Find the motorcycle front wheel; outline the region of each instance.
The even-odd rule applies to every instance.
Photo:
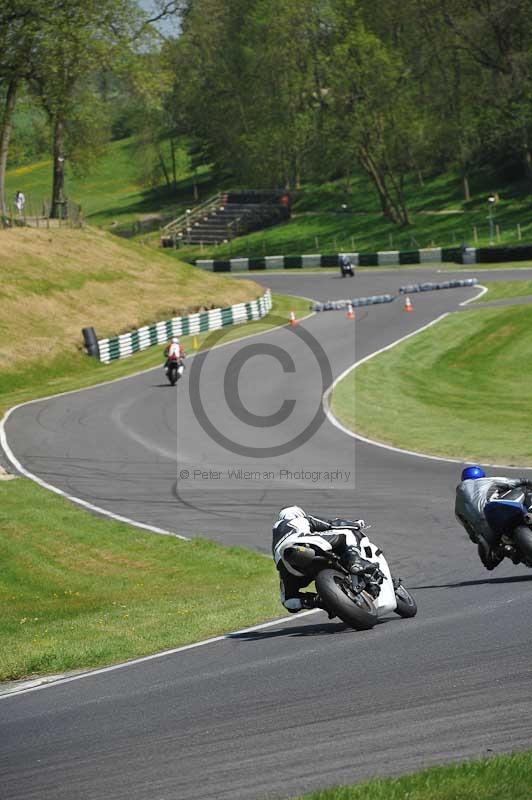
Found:
[[[417,613],[417,606],[416,602],[405,587],[400,583],[395,590],[395,594],[397,606],[396,605],[395,613],[404,618],[413,618]]]
[[[317,591],[327,610],[337,616],[347,625],[357,630],[366,630],[372,628],[377,622],[377,612],[371,597],[365,591],[356,595],[350,584],[350,578],[344,574],[333,569],[324,569],[316,576],[315,583]]]
[[[515,528],[513,534],[513,540],[520,553],[528,564],[532,563],[532,532],[526,525],[520,525]]]

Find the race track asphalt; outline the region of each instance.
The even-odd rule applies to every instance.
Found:
[[[393,452],[348,437],[319,414],[322,388],[356,361],[435,319],[475,294],[472,288],[413,295],[414,313],[404,313],[402,301],[358,310],[354,324],[341,312],[322,312],[292,329],[287,327],[212,351],[201,364],[196,356],[176,390],[166,385],[161,370],[153,370],[118,382],[20,407],[5,424],[8,443],[24,468],[66,492],[113,512],[187,536],[199,535],[269,553],[271,522],[280,506],[294,502],[318,514],[363,517],[373,526],[369,536],[384,548],[394,572],[402,576],[418,601],[419,614],[413,621],[387,617],[372,632],[354,632],[319,613],[117,670],[0,699],[0,783],[4,800],[39,798],[166,798],[285,798],[308,790],[380,775],[398,774],[432,764],[532,747],[532,703],[530,695],[532,572],[503,563],[494,574],[486,572],[453,515],[453,496],[461,465]],[[322,300],[394,292],[406,282],[451,279],[453,273],[419,270],[361,272],[352,280],[329,274],[257,275],[257,279],[275,291]],[[317,416],[315,431],[290,452],[264,455],[300,433]],[[489,279],[527,277],[530,272],[490,272]],[[276,413],[285,403],[284,419],[271,427],[263,417]],[[206,420],[197,420],[198,399],[205,408]],[[233,436],[237,446],[217,441],[222,436]]]

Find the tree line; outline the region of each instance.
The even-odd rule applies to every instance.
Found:
[[[532,185],[532,0],[312,0],[160,0],[155,17],[149,17],[131,0],[6,0],[0,12],[0,91],[4,109],[0,140],[0,195],[3,187],[10,122],[18,89],[23,84],[43,108],[53,134],[54,198],[61,183],[65,152],[70,159],[89,157],[80,142],[92,141],[97,149],[99,136],[89,135],[109,109],[105,86],[114,81],[129,112],[127,127],[159,147],[161,171],[168,185],[175,179],[175,141],[186,135],[198,157],[208,162],[219,177],[251,187],[297,188],[308,181],[343,180],[347,191],[354,171],[362,169],[374,185],[383,214],[398,225],[409,224],[404,181],[413,174],[422,183],[425,177],[456,167],[461,177],[464,199],[470,199],[470,179],[480,164],[493,163]],[[156,15],[179,16],[180,27],[176,35],[158,35],[153,26]]]
[[[58,217],[64,213],[64,186],[65,164],[67,159],[82,168],[99,155],[110,134],[109,113],[113,100],[106,97],[106,86],[111,79],[122,81],[140,93],[145,90],[147,81],[143,74],[146,56],[152,53],[159,57],[159,38],[153,24],[166,16],[179,13],[180,0],[154,0],[152,16],[148,15],[135,0],[3,0],[0,6],[0,101],[2,105],[0,120],[0,214],[6,215],[5,179],[17,102],[22,98],[41,111],[47,122],[53,166],[51,216]]]

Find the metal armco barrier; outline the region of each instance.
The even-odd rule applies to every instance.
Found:
[[[244,303],[236,304],[226,308],[218,308],[152,324],[118,336],[102,339],[97,342],[100,360],[105,363],[132,355],[134,353],[154,345],[164,344],[174,336],[197,334],[219,329],[228,325],[245,322],[261,318],[271,310],[272,304],[271,290],[267,290],[263,296],[255,300]]]

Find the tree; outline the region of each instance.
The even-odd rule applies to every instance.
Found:
[[[35,45],[44,6],[43,0],[5,0],[0,7],[0,92],[3,96],[4,109],[0,125],[0,215],[6,216],[7,212],[5,196],[5,180],[8,152],[18,91],[23,81],[31,76]]]
[[[365,28],[357,0],[339,0],[337,4],[327,98],[329,109],[327,128],[329,141],[335,143],[343,142],[343,158],[356,159],[375,186],[384,216],[400,226],[409,225],[409,216],[404,193],[405,176],[412,167],[413,155],[418,143],[417,123],[419,115],[411,85],[408,65],[404,63],[399,53]],[[337,143],[336,150],[342,152]]]
[[[485,144],[502,155],[509,147],[519,156],[528,181],[532,186],[532,45],[532,12],[530,0],[500,0],[496,4],[490,0],[478,0],[474,3],[468,3],[463,0],[437,0],[433,5],[434,10],[454,36],[456,48],[476,64],[484,78],[484,92],[480,99],[478,93],[474,97]]]
[[[65,161],[67,156],[66,147],[69,134],[69,120],[80,119],[80,106],[96,100],[95,92],[91,92],[90,79],[97,71],[110,66],[121,58],[131,39],[133,30],[139,26],[140,18],[136,5],[128,0],[71,0],[67,3],[53,0],[46,19],[41,22],[31,83],[49,117],[53,135],[53,179],[51,217],[63,217],[65,204],[64,187]]]

